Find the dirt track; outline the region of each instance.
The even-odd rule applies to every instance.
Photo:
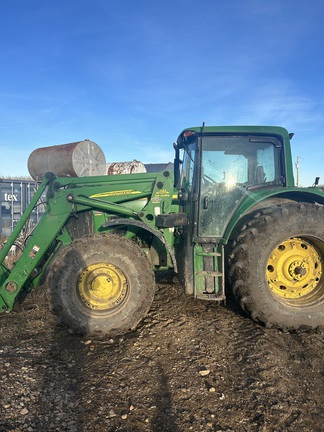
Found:
[[[265,329],[242,315],[234,306],[220,307],[215,304],[196,301],[186,296],[179,285],[166,278],[159,280],[157,293],[149,315],[134,333],[111,340],[93,341],[70,334],[57,323],[48,309],[46,297],[41,293],[30,295],[15,313],[0,316],[2,326],[0,356],[2,374],[0,392],[0,431],[125,431],[176,432],[199,431],[322,431],[324,422],[324,336],[318,333],[283,333],[273,329]]]

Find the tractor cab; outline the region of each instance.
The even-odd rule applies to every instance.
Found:
[[[187,213],[189,224],[182,229],[180,253],[177,258],[182,261],[178,267],[184,271],[180,278],[189,293],[193,294],[198,298],[207,298],[219,301],[225,299],[225,286],[224,265],[225,257],[224,246],[227,242],[230,229],[247,209],[268,195],[294,183],[292,172],[286,169],[286,159],[291,157],[289,134],[284,128],[270,127],[204,127],[185,129],[180,135],[175,146],[175,185],[178,189],[182,212]]]
[[[287,181],[283,140],[282,135],[278,132],[269,134],[259,127],[255,127],[255,134],[251,134],[251,127],[247,133],[244,127],[221,128],[217,127],[197,128],[187,129],[179,136],[176,146],[176,158],[175,169],[179,171],[177,178],[179,194],[187,211],[190,213],[194,228],[193,234],[197,239],[218,238],[222,237],[232,216],[246,196],[252,191],[259,189],[287,186]],[[182,149],[183,155],[179,157]],[[181,173],[179,169],[181,165]]]

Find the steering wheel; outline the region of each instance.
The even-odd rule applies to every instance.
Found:
[[[202,179],[204,183],[204,185],[209,187],[214,185],[214,187],[217,183],[214,179],[209,176],[205,174],[203,174]]]

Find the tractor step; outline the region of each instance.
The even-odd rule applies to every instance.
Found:
[[[195,255],[200,256],[221,256],[222,254],[218,252],[209,252],[197,251],[197,254]]]
[[[197,271],[196,274],[198,276],[202,276],[209,277],[207,276],[216,277],[221,277],[223,274],[221,272],[217,271]]]
[[[197,293],[195,296],[195,298],[200,300],[215,301],[221,302],[221,301],[225,300],[225,297],[221,297],[218,295],[214,293],[210,293],[204,292],[206,293]]]
[[[194,275],[195,285],[194,296],[199,299],[221,301],[225,299],[224,267],[224,253],[223,246],[214,244],[204,244],[200,245],[196,244],[194,250]]]

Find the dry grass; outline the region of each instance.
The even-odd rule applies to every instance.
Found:
[[[5,266],[10,269],[12,268],[19,258],[22,252],[22,246],[23,242],[19,240],[16,240],[18,241],[14,243],[14,245],[10,250],[7,256],[4,261]],[[4,237],[0,237],[0,250],[2,250],[5,244],[8,239]]]

